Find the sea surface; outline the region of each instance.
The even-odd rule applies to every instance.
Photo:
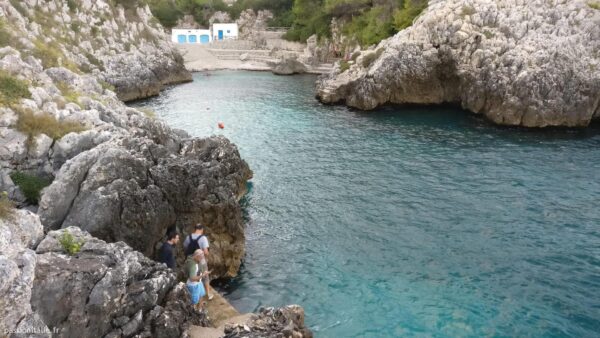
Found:
[[[254,172],[249,194],[242,201],[247,222],[247,251],[239,277],[219,285],[229,301],[242,312],[256,310],[262,306],[298,303],[306,310],[306,321],[318,337],[600,337],[600,128],[596,126],[583,131],[555,130],[536,131],[498,127],[455,107],[392,107],[368,113],[319,104],[314,98],[314,76],[279,77],[268,73],[222,71],[194,74],[194,82],[170,88],[156,98],[134,104],[154,109],[159,117],[195,136],[224,135],[234,142]],[[221,130],[216,126],[220,120],[226,127]]]

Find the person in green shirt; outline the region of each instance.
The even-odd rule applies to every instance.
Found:
[[[206,295],[206,291],[202,282],[202,279],[210,274],[206,269],[206,265],[201,263],[204,259],[204,250],[198,249],[190,256],[187,259],[184,266],[187,279],[186,285],[191,295],[192,303],[196,308],[200,309],[204,306],[199,300]]]

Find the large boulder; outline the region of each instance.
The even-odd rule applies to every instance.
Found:
[[[317,84],[317,96],[323,103],[344,103],[353,107],[369,110],[387,103],[412,103],[425,104],[458,103],[472,112],[482,114],[497,124],[533,127],[558,126],[586,126],[600,114],[600,11],[584,0],[565,1],[523,0],[450,0],[431,2],[428,9],[414,22],[413,26],[380,43],[376,48],[363,52],[349,69],[338,67],[337,71],[320,79]]]
[[[78,228],[73,227],[56,231],[51,231],[37,247],[37,264],[32,288],[31,305],[43,321],[56,332],[55,337],[130,337],[137,334],[142,337],[179,337],[185,334],[190,323],[207,325],[206,317],[193,311],[189,296],[184,285],[178,282],[174,273],[164,265],[152,261],[122,242],[108,243],[95,238]],[[72,256],[66,253],[60,240],[65,233],[69,233],[76,242],[83,243],[80,251]]]
[[[177,227],[183,235],[191,232],[194,224],[200,222],[206,224],[211,242],[210,262],[214,276],[236,276],[244,251],[244,229],[238,200],[245,193],[246,181],[252,176],[248,166],[240,157],[237,148],[222,136],[203,139],[192,139],[180,140],[176,138],[157,143],[147,138],[122,139],[104,143],[71,159],[61,168],[52,184],[45,190],[40,203],[39,213],[44,224],[50,229],[56,229],[77,226],[106,241],[123,241],[150,257],[154,257],[155,245],[163,238],[168,229]]]
[[[275,61],[269,63],[272,72],[277,75],[284,75],[301,74],[307,72],[307,66],[295,57],[288,56],[284,56]]]

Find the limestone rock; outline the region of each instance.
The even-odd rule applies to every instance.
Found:
[[[305,73],[307,69],[306,65],[296,59],[298,58],[291,57],[281,57],[278,61],[270,63],[271,69],[274,74],[281,75],[288,75]]]
[[[0,325],[0,332],[14,331],[19,327],[23,330],[33,314],[30,301],[37,259],[35,252],[31,249],[35,247],[43,235],[43,229],[37,215],[25,210],[16,210],[14,217],[10,220],[0,220],[0,277]],[[39,330],[47,330],[46,325],[39,325]]]
[[[461,103],[464,108],[485,116],[496,124],[532,127],[561,126],[587,126],[591,120],[600,117],[600,11],[592,8],[585,0],[549,2],[541,0],[524,1],[518,0],[491,1],[444,0],[430,3],[429,8],[414,22],[413,26],[380,43],[375,49],[361,55],[347,71],[338,70],[317,82],[317,96],[323,103],[344,103],[350,106],[368,110],[387,103],[415,103],[424,104]]]
[[[168,229],[177,225],[184,234],[191,231],[195,223],[200,222],[206,224],[212,245],[210,265],[215,276],[233,276],[237,273],[244,251],[244,235],[238,198],[245,192],[245,185],[251,174],[247,165],[240,157],[236,147],[221,136],[202,140],[192,139],[183,141],[173,150],[144,138],[108,142],[82,153],[65,163],[50,186],[45,191],[41,199],[39,213],[45,225],[50,229],[78,226],[95,236],[110,241],[123,241],[152,258],[156,243],[161,240]]]
[[[164,332],[166,324],[170,329],[171,337],[179,337],[187,330],[188,322],[202,322],[206,320],[198,317],[193,311],[189,297],[183,285],[177,282],[176,277],[172,271],[162,264],[152,261],[121,242],[109,244],[93,237],[78,228],[73,227],[57,231],[51,231],[37,248],[37,263],[31,301],[32,306],[46,324],[58,331],[55,337],[101,337],[109,334],[116,337],[128,337],[145,332],[151,336],[161,336],[158,332]],[[84,242],[80,252],[72,256],[67,255],[58,240],[66,232],[70,233],[76,240]]]
[[[274,337],[312,338],[313,334],[304,324],[304,311],[301,306],[293,305],[280,308],[266,308],[261,310],[244,324],[238,325],[229,325],[224,328],[224,338],[240,338],[244,337],[249,338]]]

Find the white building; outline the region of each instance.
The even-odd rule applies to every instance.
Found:
[[[237,23],[214,23],[211,29],[180,29],[176,28],[172,29],[172,42],[180,44],[207,44],[215,41],[237,39],[238,35],[238,27]]]
[[[172,42],[182,44],[207,44],[212,42],[212,35],[211,30],[207,29],[172,29]]]
[[[212,26],[212,35],[213,41],[224,40],[237,39],[238,35],[238,27],[237,23],[214,23]]]

